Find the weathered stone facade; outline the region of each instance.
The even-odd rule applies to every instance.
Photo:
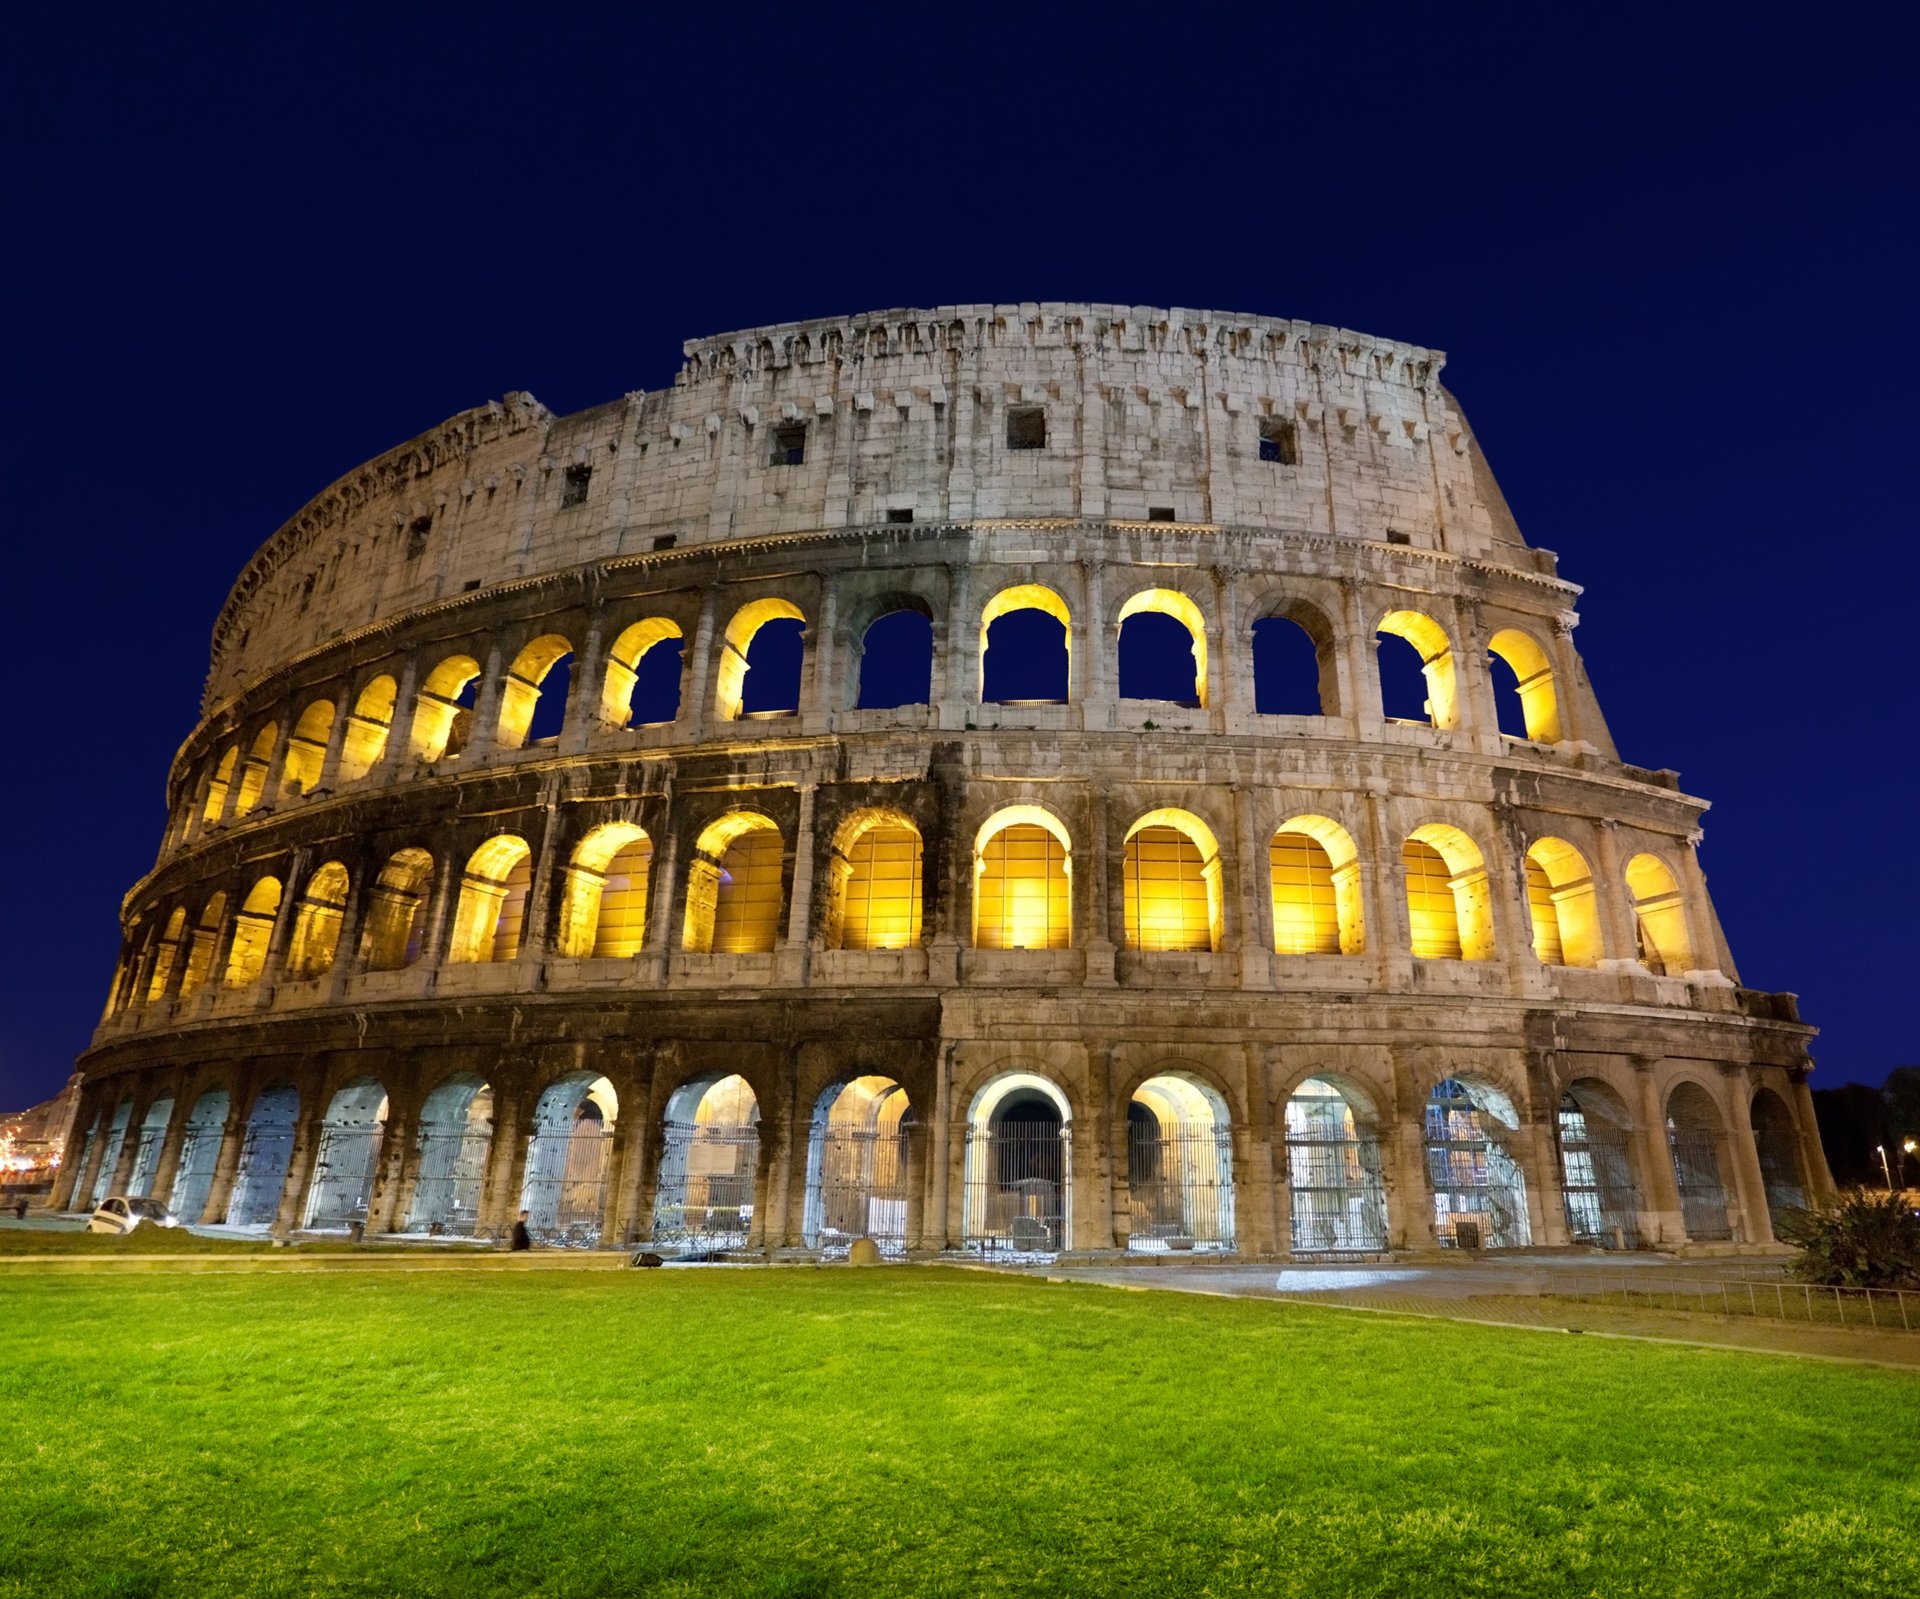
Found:
[[[132,1187],[238,1223],[498,1231],[544,1179],[540,1129],[593,1132],[583,1235],[634,1241],[661,1229],[668,1186],[721,1181],[694,1125],[698,1092],[737,1075],[752,1089],[737,1193],[699,1201],[760,1249],[816,1247],[871,1228],[907,1248],[1367,1250],[1472,1241],[1537,1244],[1770,1240],[1769,1202],[1830,1188],[1806,1089],[1809,1037],[1790,997],[1740,989],[1694,854],[1705,803],[1618,757],[1572,641],[1577,589],[1521,537],[1431,351],[1285,320],[1121,307],[1033,305],[877,313],[691,342],[674,387],[558,418],[523,394],[457,417],[332,485],[261,548],[218,618],[203,718],[174,763],[161,859],[125,899],[125,955],[93,1047],[62,1202]],[[1057,704],[983,700],[987,628],[1013,605],[1065,623],[1069,680]],[[894,1097],[857,1225],[821,1221],[837,1088]],[[860,709],[862,644],[875,619],[908,610],[931,622],[931,689],[924,704]],[[1144,610],[1188,625],[1198,672],[1189,704],[1120,698],[1119,631]],[[1257,710],[1252,630],[1277,617],[1311,639],[1320,715]],[[740,695],[759,627],[803,619],[805,658],[790,715],[754,715]],[[1417,648],[1430,694],[1426,724],[1384,716],[1375,650],[1382,633]],[[848,894],[875,895],[879,837],[898,846],[906,933],[855,932]],[[675,719],[631,726],[634,679],[649,648],[683,649]],[[1170,934],[1154,918],[1148,842],[1198,910]],[[563,657],[574,661],[559,732],[534,736],[542,682]],[[1517,676],[1527,736],[1499,731],[1492,656]],[[1055,896],[1030,937],[984,888]],[[778,889],[737,847],[778,834]],[[620,894],[636,907],[628,944],[604,929]]]

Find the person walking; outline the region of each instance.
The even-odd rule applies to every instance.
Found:
[[[529,1212],[522,1209],[512,1227],[510,1237],[510,1252],[528,1251],[531,1247],[531,1239],[528,1226]]]

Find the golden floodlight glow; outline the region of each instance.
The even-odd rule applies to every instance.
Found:
[[[461,883],[448,955],[449,963],[480,963],[510,961],[518,955],[527,894],[531,884],[531,851],[526,841],[513,834],[501,834],[482,843],[470,857]]]
[[[340,782],[353,782],[364,779],[385,753],[395,708],[397,685],[393,676],[382,673],[371,679],[362,689],[350,714],[342,745],[340,765]]]
[[[806,621],[804,613],[788,600],[763,597],[737,609],[726,630],[716,674],[715,711],[717,719],[724,721],[738,720],[742,714],[749,653],[753,639],[764,625],[776,619]]]
[[[363,958],[368,971],[401,970],[419,957],[424,929],[426,900],[433,870],[433,859],[426,850],[413,846],[391,855],[378,874],[365,915],[362,943]]]
[[[1062,625],[1068,656],[1068,684],[1072,682],[1071,671],[1072,631],[1070,610],[1060,595],[1045,585],[1031,583],[1012,586],[996,593],[987,603],[982,612],[979,639],[979,692],[984,701],[986,661],[991,625],[1001,617],[1022,610],[1037,610],[1051,616]]]
[[[1201,820],[1187,812],[1165,808],[1138,819],[1128,833],[1123,864],[1123,910],[1127,947],[1143,951],[1209,951],[1218,947],[1221,927],[1217,841]]]
[[[921,936],[922,850],[920,835],[902,818],[882,813],[867,819],[837,851],[835,866],[845,877],[841,891],[838,947],[850,950],[902,949],[918,944]]]
[[[1393,611],[1382,617],[1377,632],[1405,639],[1420,655],[1428,693],[1427,710],[1431,725],[1437,729],[1452,729],[1458,725],[1457,673],[1450,641],[1444,629],[1428,615],[1412,611]]]
[[[976,848],[975,946],[984,949],[1061,949],[1071,947],[1069,856],[1064,830],[1054,817],[1035,806],[1017,806],[998,813],[983,826]]]
[[[440,661],[427,676],[417,695],[411,735],[411,750],[420,761],[432,763],[460,751],[453,736],[456,718],[463,709],[459,701],[466,688],[480,674],[480,664],[470,656],[456,655]]]
[[[1673,975],[1693,969],[1695,965],[1682,897],[1675,876],[1665,862],[1650,853],[1640,853],[1629,861],[1624,875],[1633,902],[1640,958],[1648,970],[1658,975]]]
[[[625,958],[638,954],[644,943],[646,905],[652,849],[645,831],[631,822],[609,822],[591,829],[576,847],[561,891],[557,947],[561,954],[574,957]]]
[[[509,668],[501,687],[497,737],[499,748],[510,750],[525,747],[536,708],[542,694],[542,686],[555,667],[573,654],[573,647],[567,639],[558,635],[543,635],[524,647]]]
[[[1489,652],[1504,661],[1513,671],[1517,680],[1527,739],[1540,742],[1558,742],[1563,736],[1551,664],[1543,648],[1532,636],[1518,629],[1506,628],[1494,633],[1489,642]]]
[[[683,638],[681,626],[669,619],[655,617],[633,623],[622,631],[610,652],[602,696],[601,717],[606,726],[618,729],[629,727],[632,717],[632,698],[640,665],[645,656],[658,644]]]

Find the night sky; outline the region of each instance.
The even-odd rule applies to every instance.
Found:
[[[1311,319],[1435,347],[1527,535],[1586,589],[1577,637],[1622,754],[1713,800],[1702,860],[1746,984],[1800,992],[1826,1085],[1920,1058],[1907,997],[1916,952],[1911,602],[1904,594],[1917,349],[1912,41],[1827,9],[1749,11],[1736,33],[1615,7],[1481,18],[1473,8],[1108,8],[1054,24],[1043,10],[639,8],[580,24],[568,7],[280,15],[271,7],[181,26],[150,11],[40,7],[11,21],[3,97],[10,320],[5,517],[13,716],[3,787],[14,889],[0,922],[0,1110],[53,1093],[96,1022],[116,956],[119,898],[156,856],[169,758],[195,722],[212,620],[250,552],[335,476],[465,408],[521,388],[562,413],[672,381],[683,338],[780,321],[892,307],[1055,298],[1218,309]]]

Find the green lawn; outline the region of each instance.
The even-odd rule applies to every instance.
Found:
[[[371,1273],[0,1277],[0,1595],[638,1594],[1647,1595],[1910,1595],[1920,1588],[1920,1379],[1876,1369],[1177,1295],[1135,1293],[934,1269]]]

